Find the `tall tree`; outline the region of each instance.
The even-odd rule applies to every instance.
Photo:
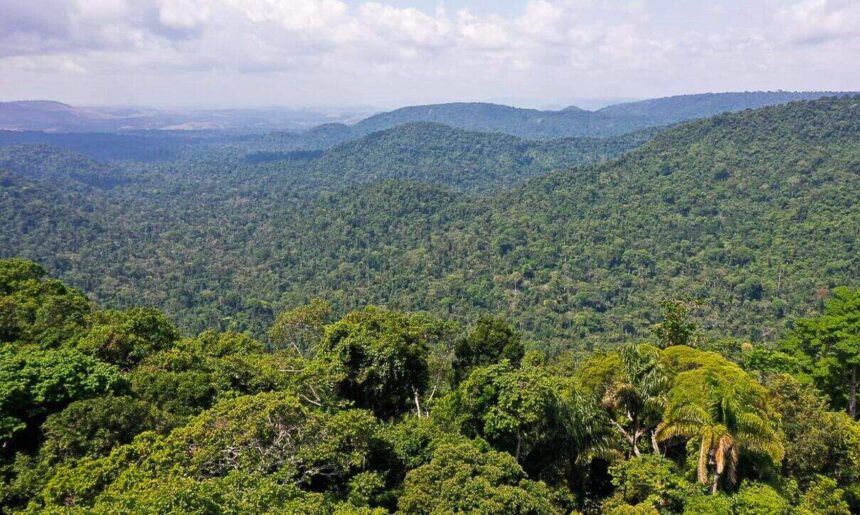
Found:
[[[498,364],[475,369],[451,394],[440,409],[439,417],[453,420],[457,429],[468,436],[483,438],[497,449],[511,453],[530,474],[536,474],[553,464],[563,467],[572,466],[587,451],[601,443],[605,433],[605,422],[600,411],[590,398],[580,393],[571,380],[550,374],[543,368],[529,365],[515,370],[507,360]]]
[[[737,466],[741,451],[751,451],[765,454],[776,463],[781,461],[785,453],[779,432],[775,428],[777,415],[769,404],[767,390],[738,367],[716,354],[700,352],[684,347],[675,347],[666,351],[670,359],[688,369],[677,374],[673,383],[663,421],[658,429],[657,438],[663,442],[675,437],[698,440],[697,477],[700,483],[707,484],[710,475],[711,492],[716,495],[723,479],[733,483],[737,480]]]
[[[462,381],[473,368],[497,363],[503,359],[507,359],[513,366],[519,366],[525,352],[520,335],[504,319],[492,317],[481,317],[466,337],[457,342],[455,347],[454,370],[454,376],[456,383]]]
[[[579,375],[584,384],[600,398],[603,408],[607,410],[610,422],[613,426],[630,445],[629,453],[639,457],[641,453],[639,443],[642,436],[648,436],[654,453],[660,453],[659,445],[656,436],[656,429],[661,420],[663,411],[666,405],[669,381],[660,359],[660,351],[651,345],[643,344],[631,344],[625,346],[619,351],[594,358],[587,363]]]
[[[690,318],[690,305],[685,302],[676,300],[662,302],[663,320],[652,327],[652,332],[658,339],[660,346],[664,348],[675,345],[686,345],[695,346],[699,339],[698,326]]]
[[[308,304],[280,313],[268,333],[271,342],[277,348],[283,348],[290,347],[300,355],[306,357],[313,352],[323,333],[323,327],[329,320],[331,309],[331,304],[322,299],[313,299]]]
[[[783,344],[784,348],[800,357],[805,367],[821,390],[829,394],[836,407],[845,408],[852,418],[857,418],[857,398],[860,385],[860,290],[841,287],[833,290],[833,296],[825,304],[824,312],[821,316],[798,320],[795,329]]]
[[[419,415],[424,413],[420,400],[429,380],[428,358],[430,343],[438,337],[438,328],[421,317],[371,307],[364,310],[350,313],[339,321],[326,327],[317,358],[322,362],[333,365],[337,375],[336,390],[341,396],[355,402],[357,406],[373,410],[376,415],[382,418],[392,417],[408,410],[413,402]]]

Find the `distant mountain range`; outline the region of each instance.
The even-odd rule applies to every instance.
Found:
[[[488,103],[452,103],[405,107],[371,116],[353,125],[330,123],[299,134],[285,133],[279,135],[283,143],[297,149],[323,149],[344,142],[357,139],[372,133],[411,123],[422,122],[436,123],[470,131],[500,133],[535,140],[544,140],[575,137],[611,137],[651,128],[666,126],[685,121],[710,117],[714,115],[789,103],[795,101],[852,95],[848,92],[795,92],[776,91],[768,92],[714,93],[678,96],[615,104],[591,112],[573,105],[559,110],[527,109]]]
[[[78,107],[51,101],[20,101],[0,103],[0,130],[58,132],[114,132],[144,130],[180,131],[233,130],[260,132],[282,131],[297,149],[320,149],[403,124],[417,122],[433,122],[473,131],[502,133],[529,139],[548,139],[585,136],[598,137],[619,135],[645,128],[662,126],[723,113],[830,96],[845,96],[848,92],[772,92],[713,93],[677,96],[616,104],[592,111],[573,106],[558,110],[525,109],[490,103],[453,103],[404,107],[363,118],[370,112],[358,110],[344,113],[326,113],[310,110],[278,109],[185,109],[169,110],[134,108]]]
[[[249,130],[264,131],[279,130],[304,131],[321,124],[334,122],[352,123],[369,114],[370,110],[357,110],[344,113],[329,113],[312,110],[301,110],[281,108],[257,109],[169,109],[97,107],[80,107],[52,101],[16,101],[12,102],[0,102],[0,130],[60,132],[112,132],[136,130]]]
[[[367,133],[406,123],[423,121],[440,123],[463,129],[485,132],[498,132],[531,139],[546,139],[587,136],[598,137],[618,135],[645,128],[669,125],[683,121],[708,117],[727,112],[733,112],[802,100],[812,100],[828,96],[843,96],[851,93],[842,92],[750,92],[685,95],[611,105],[595,111],[587,111],[574,106],[555,111],[545,111],[482,103],[456,103],[407,107],[369,117],[354,126],[352,132]]]
[[[327,152],[248,150],[242,146],[278,142],[269,136],[187,149],[176,162],[102,162],[48,145],[0,145],[0,256],[32,257],[108,306],[152,305],[165,310],[190,333],[220,326],[263,335],[277,312],[317,296],[330,300],[338,314],[370,303],[411,311],[428,311],[467,322],[473,314],[504,314],[528,337],[554,351],[638,340],[660,316],[656,307],[661,298],[705,300],[697,315],[709,337],[770,341],[783,335],[792,318],[814,312],[828,288],[858,285],[857,227],[860,223],[860,97],[802,102],[722,115],[645,133],[646,144],[630,136],[533,141],[424,123],[407,124],[330,148]],[[675,116],[687,116],[688,97],[674,99]],[[713,110],[727,97],[709,97]],[[637,105],[643,119],[652,105]]]

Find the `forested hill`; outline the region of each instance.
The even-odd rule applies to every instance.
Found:
[[[292,229],[297,235],[312,233],[311,240],[290,249],[294,270],[278,278],[288,286],[285,299],[322,294],[345,306],[359,306],[363,299],[404,309],[426,309],[460,315],[475,310],[507,313],[521,328],[556,348],[641,337],[655,320],[654,299],[681,298],[704,301],[701,314],[712,334],[768,341],[783,333],[787,321],[818,305],[818,298],[834,285],[857,284],[860,200],[860,98],[845,98],[793,104],[696,121],[662,134],[642,148],[606,165],[581,168],[533,181],[482,203],[469,202],[469,207],[449,207],[452,199],[426,188],[418,195],[410,184],[386,183],[329,198]],[[292,277],[318,278],[306,282]]]
[[[613,105],[596,111],[586,111],[573,106],[557,111],[544,111],[481,103],[458,103],[407,107],[371,116],[355,124],[327,123],[307,129],[272,130],[264,124],[253,130],[162,130],[125,130],[98,125],[67,128],[70,132],[4,130],[0,120],[0,145],[27,144],[49,144],[82,153],[94,159],[157,163],[181,159],[192,153],[203,157],[228,149],[233,152],[260,153],[259,158],[276,157],[278,153],[307,152],[322,152],[344,143],[357,140],[374,133],[413,123],[435,123],[469,131],[505,134],[533,140],[549,140],[565,138],[615,137],[727,112],[829,96],[844,96],[850,93],[826,92],[745,92],[678,96]],[[0,119],[4,109],[14,111],[16,119],[33,120],[39,128],[42,115],[52,117],[85,111],[55,103],[0,103]],[[37,111],[30,116],[26,109],[20,113],[20,104]]]
[[[609,138],[570,138],[545,142],[526,140],[502,134],[472,132],[435,123],[419,122],[394,127],[332,148],[311,164],[310,171],[324,176],[337,177],[343,181],[363,183],[381,179],[403,179],[437,183],[472,192],[490,191],[519,183],[526,179],[576,165],[592,163],[616,156],[641,144],[651,137],[650,131]]]
[[[661,134],[645,146],[609,164],[536,179],[518,190],[500,195],[487,215],[476,223],[473,232],[497,234],[496,253],[486,267],[509,281],[505,294],[528,328],[568,326],[584,337],[594,328],[615,333],[619,339],[636,332],[654,318],[645,305],[650,297],[681,297],[706,301],[703,315],[719,333],[768,340],[783,330],[784,317],[797,316],[816,303],[816,296],[837,284],[860,282],[860,97],[791,104],[696,121]],[[793,302],[795,312],[784,309]]]
[[[644,335],[658,316],[654,309],[661,298],[702,299],[702,325],[709,335],[768,340],[783,332],[788,319],[816,307],[828,288],[841,284],[857,287],[860,264],[857,246],[860,213],[860,98],[833,98],[725,115],[677,126],[618,160],[534,179],[512,190],[477,199],[444,187],[393,179],[340,190],[332,182],[318,192],[302,190],[304,168],[275,162],[237,168],[193,163],[128,170],[122,184],[72,193],[49,182],[3,179],[1,255],[34,258],[109,306],[149,304],[163,308],[188,331],[218,326],[263,332],[278,311],[320,296],[330,300],[339,312],[373,303],[400,309],[424,309],[464,320],[485,313],[504,313],[528,336],[553,349],[619,342]],[[377,166],[370,157],[355,158],[356,162]]]
[[[714,115],[789,103],[794,101],[813,100],[831,96],[850,96],[857,93],[837,92],[800,92],[775,91],[771,92],[738,92],[697,94],[683,95],[616,104],[602,108],[597,112],[615,118],[636,120],[640,123],[658,126],[689,120],[709,117]]]
[[[786,103],[792,101],[817,99],[827,96],[847,95],[849,93],[825,92],[779,92],[751,92],[687,95],[619,104],[593,111],[570,108],[557,111],[543,111],[483,103],[455,103],[406,107],[367,118],[352,127],[352,133],[363,134],[417,121],[435,122],[475,131],[498,132],[534,139],[547,139],[580,136],[605,136],[622,134],[649,127],[663,126],[682,121],[707,117],[723,113]]]

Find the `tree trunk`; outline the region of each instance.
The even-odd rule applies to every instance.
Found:
[[[516,459],[519,463],[521,455],[522,438],[522,434],[520,429],[518,427],[517,432],[517,438],[516,455]]]
[[[711,491],[712,495],[716,495],[718,492],[719,486],[720,474],[719,473],[715,471],[714,474],[712,483],[711,487]]]
[[[633,435],[631,439],[632,453],[637,457],[641,456],[641,453],[638,446],[638,442],[640,435],[640,434],[637,430]]]
[[[655,454],[659,456],[663,454],[662,453],[657,438],[657,434],[655,430],[650,431],[650,438],[651,444]]]
[[[419,393],[417,388],[413,387],[414,396],[414,400],[416,408],[417,417],[422,419],[422,409],[420,403]]]
[[[852,418],[856,419],[857,411],[857,398],[858,376],[858,368],[856,365],[852,368],[849,389],[848,412]]]

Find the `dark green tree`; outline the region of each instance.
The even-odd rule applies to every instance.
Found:
[[[508,360],[514,367],[518,367],[525,353],[525,349],[520,336],[505,320],[495,317],[482,317],[475,324],[467,336],[456,343],[453,367],[455,382],[460,383],[474,368],[497,363],[504,359]]]
[[[487,449],[476,443],[466,441],[442,444],[437,447],[430,462],[411,471],[406,477],[403,494],[399,499],[398,508],[405,513],[425,514],[440,513],[502,513],[535,515],[561,513],[550,501],[550,493],[543,483],[530,481],[523,470],[513,457],[508,454]]]
[[[159,411],[148,403],[126,396],[105,396],[73,402],[61,412],[50,415],[43,425],[44,442],[41,448],[41,457],[52,462],[60,461],[72,458],[95,457],[105,455],[116,446],[128,443],[140,432],[156,429],[159,424]]]
[[[104,361],[126,368],[134,367],[145,357],[169,347],[179,339],[180,333],[164,314],[151,308],[134,308],[124,311],[111,310],[96,312],[92,318],[92,326],[89,331],[78,343],[78,350],[93,355]]]
[[[676,345],[684,345],[695,346],[699,340],[698,327],[690,318],[690,307],[688,303],[676,300],[662,302],[663,314],[663,320],[652,327],[652,332],[657,338],[660,346],[663,348]]]
[[[425,412],[421,404],[421,398],[428,383],[429,372],[428,359],[430,344],[438,338],[437,327],[426,323],[426,319],[372,307],[361,311],[352,312],[339,321],[326,327],[317,359],[333,366],[336,374],[336,390],[342,397],[355,402],[358,407],[370,409],[379,417],[386,418],[401,414],[413,408],[422,416]]]
[[[6,448],[12,447],[11,440],[18,435],[27,440],[34,440],[38,432],[38,428],[46,416],[62,410],[72,402],[120,391],[126,387],[126,382],[117,368],[71,349],[41,349],[33,347],[18,347],[3,343],[0,347],[0,440]]]
[[[77,340],[86,328],[86,318],[91,310],[90,302],[81,292],[67,287],[61,282],[55,279],[46,278],[46,272],[42,267],[32,262],[20,259],[0,260],[0,342],[16,342],[26,344],[35,344],[45,348],[55,347]]]
[[[841,288],[834,289],[832,298],[826,302],[823,314],[819,317],[797,320],[795,329],[782,345],[786,350],[800,357],[806,370],[812,375],[820,389],[828,394],[836,407],[845,409],[852,418],[857,418],[857,398],[860,385],[860,289]]]
[[[269,339],[276,348],[290,347],[301,356],[308,357],[312,354],[321,339],[325,324],[329,322],[331,311],[331,304],[322,299],[313,299],[308,304],[280,313],[268,332]]]

